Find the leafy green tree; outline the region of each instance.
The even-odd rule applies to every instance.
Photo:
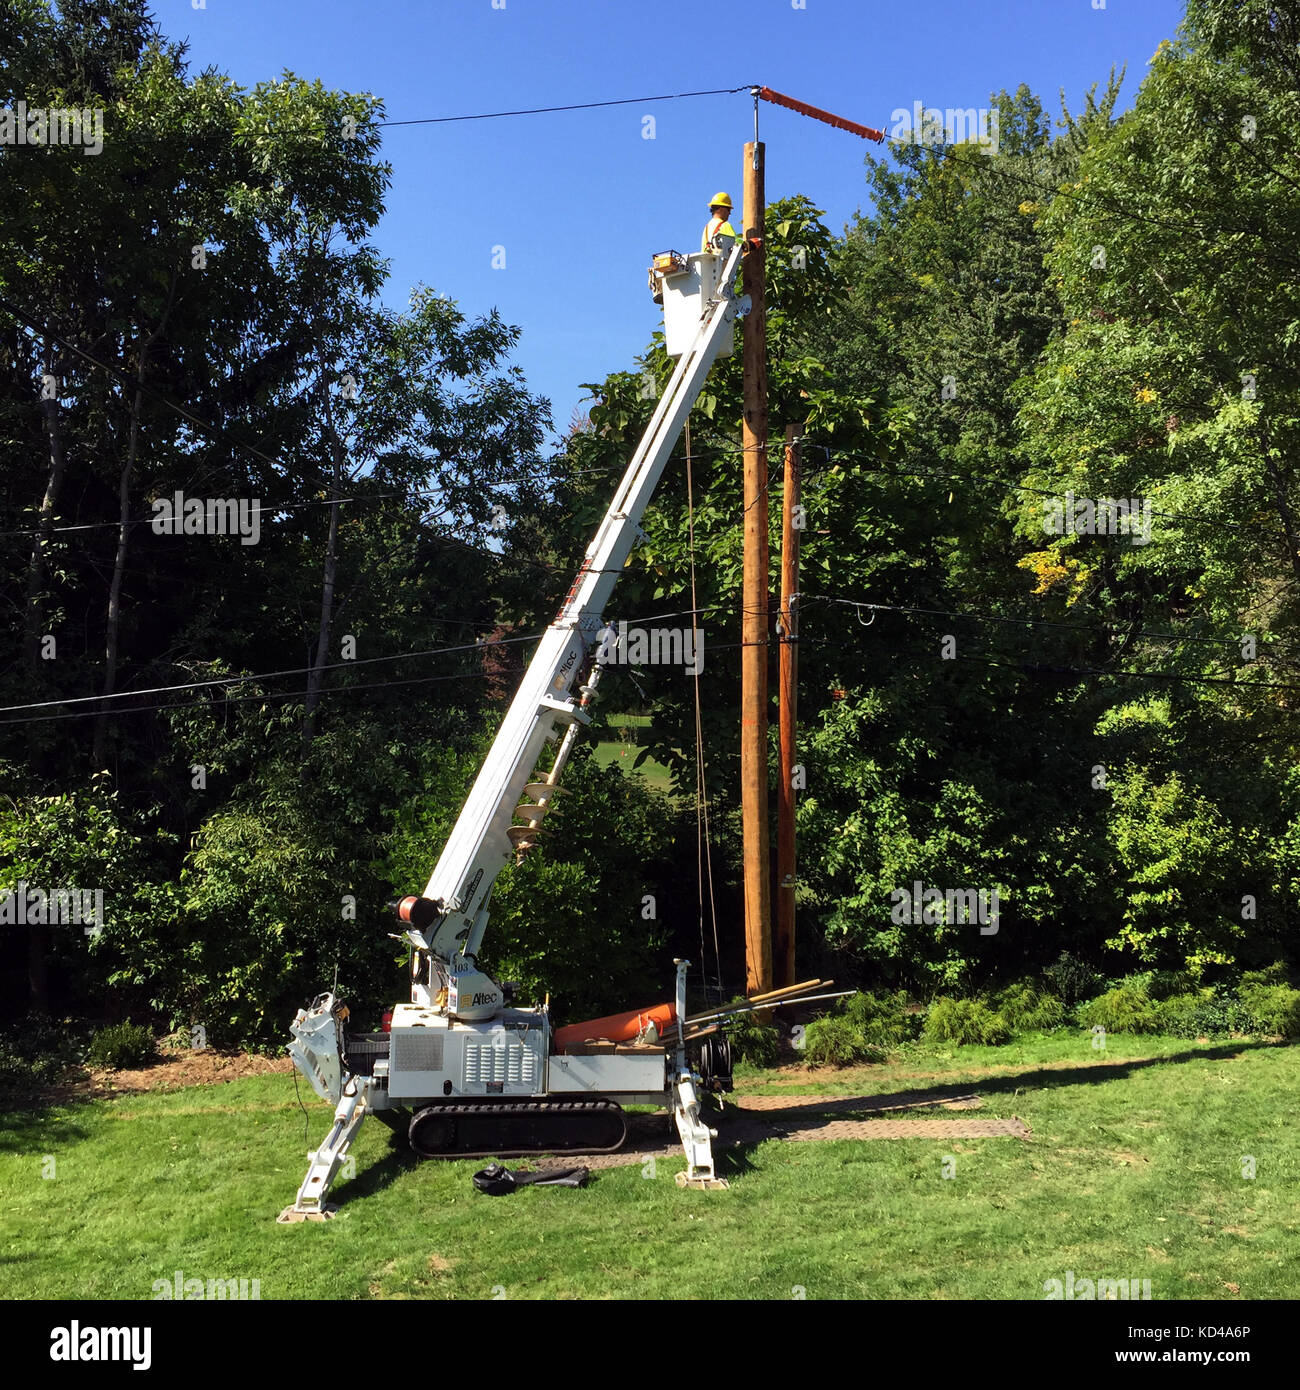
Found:
[[[1268,685],[1293,682],[1297,559],[1293,457],[1297,422],[1293,242],[1300,215],[1294,153],[1296,19],[1276,6],[1194,1],[1178,41],[1159,45],[1132,111],[1092,136],[1077,168],[1037,219],[1053,244],[1046,262],[1067,322],[1018,391],[1027,490],[1016,526],[1028,551],[1019,559],[1053,616],[1107,626],[1087,664],[1138,673],[1098,692],[1097,731],[1110,753],[1100,761],[1127,769],[1116,784],[1108,834],[1129,874],[1107,912],[1115,941],[1144,961],[1200,969],[1294,936],[1295,898],[1278,887],[1293,880],[1287,784],[1295,737],[1286,694]],[[1152,510],[1149,537],[1106,536],[1046,525],[1045,501],[1072,493],[1078,498],[1133,498]],[[1233,846],[1227,860],[1211,853],[1214,845]],[[1255,916],[1242,922],[1245,899],[1255,902]],[[1141,698],[1149,680],[1160,694]]]

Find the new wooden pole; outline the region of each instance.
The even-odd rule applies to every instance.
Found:
[[[768,550],[767,445],[768,441],[764,247],[750,241],[743,259],[743,293],[749,297],[750,309],[743,321],[743,416],[744,530],[742,614],[741,778],[747,994],[772,990],[772,963],[767,744],[768,672]],[[764,144],[756,141],[745,145],[743,177],[743,236],[764,237]]]
[[[795,981],[795,889],[796,859],[794,768],[796,759],[797,697],[797,624],[799,548],[800,530],[795,525],[795,509],[799,506],[800,462],[799,427],[787,425],[785,436],[782,543],[782,582],[779,615],[779,762],[777,808],[776,932],[774,950],[774,976],[779,985],[789,985]]]

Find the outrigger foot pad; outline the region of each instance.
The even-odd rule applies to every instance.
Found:
[[[333,1218],[337,1213],[338,1207],[328,1204],[318,1209],[299,1209],[293,1206],[286,1207],[276,1218],[277,1224],[295,1224],[303,1222],[320,1222]]]
[[[730,1188],[727,1180],[715,1177],[700,1176],[692,1177],[684,1170],[675,1174],[675,1180],[678,1187],[705,1190],[724,1190]]]

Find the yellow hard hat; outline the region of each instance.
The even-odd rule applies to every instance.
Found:
[[[725,191],[719,191],[710,200],[709,205],[711,208],[715,206],[722,206],[730,210],[734,206],[730,197]]]

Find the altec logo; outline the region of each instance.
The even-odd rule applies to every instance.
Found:
[[[151,1365],[151,1328],[82,1327],[78,1321],[72,1321],[69,1327],[57,1327],[51,1330],[50,1359],[54,1361],[131,1361],[134,1370],[148,1370]]]

